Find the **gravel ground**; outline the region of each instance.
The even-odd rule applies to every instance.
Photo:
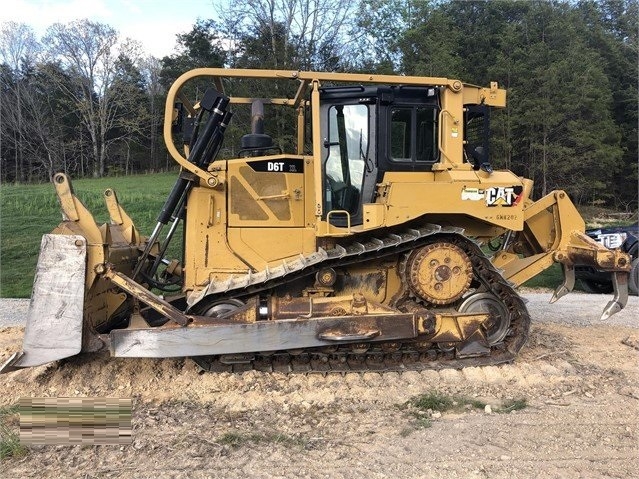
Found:
[[[560,299],[555,304],[550,304],[551,293],[526,292],[521,294],[527,301],[527,306],[532,318],[533,322],[552,322],[560,324],[569,324],[577,326],[602,325],[615,326],[625,326],[639,328],[639,297],[630,295],[626,308],[607,320],[601,320],[600,315],[607,304],[612,298],[612,294],[602,295],[574,292]],[[584,315],[584,311],[589,312]]]
[[[30,447],[25,456],[0,462],[0,478],[120,478],[319,479],[364,479],[401,477],[408,479],[613,479],[639,477],[639,386],[637,329],[593,319],[594,325],[584,326],[606,300],[583,296],[577,324],[573,314],[564,314],[558,304],[546,314],[533,303],[528,306],[542,321],[533,322],[530,339],[515,363],[488,367],[400,373],[292,374],[248,372],[240,374],[218,373],[200,374],[193,363],[182,359],[130,360],[96,356],[78,357],[44,366],[0,375],[0,407],[16,403],[20,397],[112,397],[133,398],[133,444],[120,446],[92,446],[42,445]],[[434,392],[449,398],[470,398],[491,407],[459,407],[451,411],[423,410],[407,407],[407,401]],[[0,360],[19,347],[22,327],[0,328]],[[629,307],[618,315],[616,322],[638,317],[635,297]],[[526,408],[508,413],[496,413],[512,400],[525,400]],[[18,430],[17,414],[8,425]],[[595,309],[584,306],[592,299]]]
[[[28,312],[29,304],[30,299],[12,299],[2,298],[0,301],[0,327],[17,326],[21,326],[25,324]]]
[[[610,297],[574,293],[549,306],[550,293],[523,292],[533,317],[529,340],[514,363],[476,368],[377,373],[373,372],[340,374],[220,373],[201,374],[193,362],[178,358],[158,360],[110,358],[106,355],[82,355],[52,364],[0,375],[0,408],[17,403],[20,397],[117,397],[133,399],[133,444],[120,446],[39,445],[30,447],[24,456],[0,461],[0,478],[133,478],[344,479],[405,478],[460,479],[614,479],[639,477],[639,350],[639,298],[633,296],[624,310],[605,322],[597,318]],[[416,398],[435,392],[448,398],[471,398],[481,406],[461,406],[449,411],[419,410],[407,405]],[[0,327],[0,362],[18,349],[22,338],[22,327]],[[2,324],[24,321],[29,304],[26,300],[0,302]],[[525,409],[508,411],[512,400],[524,401]],[[7,425],[18,430],[17,413]]]

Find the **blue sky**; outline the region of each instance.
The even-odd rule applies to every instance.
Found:
[[[84,18],[108,24],[120,32],[123,37],[131,37],[141,42],[146,53],[159,57],[172,54],[174,50],[176,34],[189,31],[198,18],[217,18],[216,7],[212,4],[221,2],[212,0],[38,0],[10,0],[0,10],[0,22],[13,21],[24,23],[31,26],[39,37],[43,35],[47,27],[54,23],[65,23]]]

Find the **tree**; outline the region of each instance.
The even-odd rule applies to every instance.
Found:
[[[357,49],[357,62],[360,69],[368,71],[379,71],[385,73],[390,73],[401,71],[402,67],[403,54],[398,43],[403,39],[413,20],[413,8],[414,0],[370,0],[360,2],[354,26]]]
[[[610,200],[612,196],[609,185],[618,165],[621,153],[619,140],[611,113],[612,95],[599,53],[588,46],[576,30],[579,20],[568,4],[553,5],[540,2],[534,4],[522,19],[522,46],[517,55],[516,77],[512,82],[514,109],[513,121],[517,139],[515,145],[515,167],[526,170],[528,176],[536,180],[538,193],[545,194],[558,186],[568,190],[577,202],[595,199]]]
[[[9,87],[3,93],[5,111],[3,117],[5,142],[9,142],[12,146],[12,155],[14,159],[14,182],[25,181],[25,173],[23,152],[24,148],[22,141],[24,131],[24,100],[25,92],[23,86],[23,67],[34,63],[40,49],[32,28],[25,24],[13,22],[5,22],[0,29],[0,59],[7,68],[4,75],[5,85]],[[8,128],[10,124],[12,132],[9,136]],[[0,152],[0,156],[6,155],[6,148],[4,152]],[[12,105],[11,109],[6,107]]]
[[[56,170],[65,163],[61,155],[64,150],[65,136],[64,126],[70,119],[63,120],[67,112],[61,106],[55,93],[51,91],[45,76],[39,68],[34,68],[23,83],[23,103],[24,121],[22,146],[24,155],[29,169],[28,176],[30,180],[42,178],[48,180],[52,178]],[[50,121],[55,117],[58,121]]]
[[[415,23],[409,27],[397,45],[402,54],[402,71],[411,75],[434,76],[467,79],[467,59],[460,52],[462,40],[465,34],[445,11],[438,9],[429,12],[428,2],[416,7],[418,17],[423,12],[424,21]]]
[[[231,0],[227,8],[221,12],[222,21],[232,46],[229,62],[232,66],[238,65],[256,68],[316,70],[334,70],[340,68],[340,59],[348,57],[348,49],[351,44],[348,37],[358,3],[347,0]]]
[[[177,35],[177,53],[171,56],[167,56],[162,59],[162,70],[160,76],[160,81],[167,89],[172,82],[185,72],[195,68],[208,67],[220,67],[224,65],[225,54],[219,34],[217,24],[212,20],[198,20],[190,32]]]
[[[160,81],[161,77],[162,65],[161,61],[153,56],[149,56],[142,60],[140,67],[140,71],[144,78],[144,82],[146,93],[148,112],[148,129],[149,163],[150,169],[154,170],[160,168],[160,159],[159,155],[161,148],[159,140],[163,123],[165,90]]]
[[[133,146],[142,146],[149,132],[150,125],[149,112],[147,103],[145,79],[133,60],[121,53],[116,63],[114,79],[109,89],[109,95],[114,98],[113,121],[106,142],[114,147],[123,147],[124,151],[120,156],[124,158],[118,168],[124,170],[125,174],[129,174],[132,167],[131,150]]]
[[[62,75],[52,75],[51,79],[70,101],[82,120],[84,126],[90,137],[93,151],[93,177],[100,177],[104,175],[108,148],[109,134],[118,117],[117,112],[126,101],[127,90],[112,87],[117,74],[118,55],[134,56],[132,50],[137,46],[131,43],[120,42],[117,32],[108,25],[84,19],[66,24],[55,23],[48,30],[44,40],[50,59],[58,62],[72,81],[70,85]]]
[[[612,113],[620,139],[622,150],[622,156],[611,185],[617,207],[628,208],[637,202],[638,167],[637,158],[639,157],[638,142],[639,137],[637,127],[639,120],[637,106],[639,102],[637,83],[638,85],[639,45],[637,22],[639,15],[639,2],[635,0],[603,0],[598,2],[590,1],[582,1],[577,6],[577,11],[580,16],[580,34],[590,47],[598,51],[601,56],[603,68],[607,76],[612,97]]]

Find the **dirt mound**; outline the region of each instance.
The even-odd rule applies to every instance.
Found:
[[[240,373],[201,373],[195,363],[187,359],[135,359],[111,358],[105,354],[79,356],[47,365],[14,372],[0,377],[4,387],[3,403],[14,403],[22,396],[59,396],[134,397],[144,402],[160,403],[168,401],[207,403],[232,410],[246,410],[304,403],[326,406],[354,400],[358,402],[401,402],[426,390],[466,392],[474,394],[486,392],[497,385],[522,394],[529,388],[554,390],[579,380],[577,368],[583,368],[575,358],[579,353],[578,346],[563,334],[557,333],[563,329],[555,324],[533,329],[529,344],[523,352],[521,360],[511,364],[490,367],[389,373],[305,374],[262,373],[255,371]],[[4,328],[0,333],[4,353],[16,349],[21,333],[20,328]],[[603,342],[605,333],[594,328],[588,332]],[[627,338],[634,330],[624,330],[619,333]]]
[[[562,323],[558,307],[555,322],[533,323],[529,342],[515,363],[489,367],[400,373],[294,374],[247,372],[239,374],[201,373],[191,360],[114,359],[103,355],[84,356],[0,376],[1,405],[14,404],[21,396],[96,397],[133,397],[133,444],[126,446],[33,446],[26,457],[3,462],[7,477],[169,477],[316,478],[429,477],[500,478],[525,477],[639,477],[637,423],[639,407],[638,351],[629,345],[639,340],[638,328],[608,324],[586,327]],[[434,392],[461,405],[450,411],[414,410],[406,402]],[[21,328],[0,328],[0,353],[4,359],[19,347]],[[517,399],[526,408],[503,414],[496,413]]]

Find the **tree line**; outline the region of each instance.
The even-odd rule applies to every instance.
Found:
[[[456,78],[483,86],[494,80],[508,90],[508,107],[493,112],[491,155],[493,164],[534,180],[537,196],[556,188],[566,189],[578,204],[599,204],[627,210],[637,209],[638,118],[639,0],[560,1],[334,0],[229,0],[216,7],[214,18],[197,20],[190,31],[177,35],[175,53],[160,59],[147,55],[138,43],[121,37],[111,26],[87,20],[52,25],[40,39],[28,25],[11,22],[0,24],[0,183],[47,181],[55,171],[64,171],[76,177],[112,175],[161,170],[174,166],[165,149],[161,131],[166,90],[181,73],[199,66],[388,73]],[[293,120],[282,115],[273,122],[273,136],[283,144],[294,139],[287,137],[286,124]],[[247,82],[236,87],[255,97],[264,94]],[[228,156],[234,154],[232,144],[244,131],[230,131]]]

